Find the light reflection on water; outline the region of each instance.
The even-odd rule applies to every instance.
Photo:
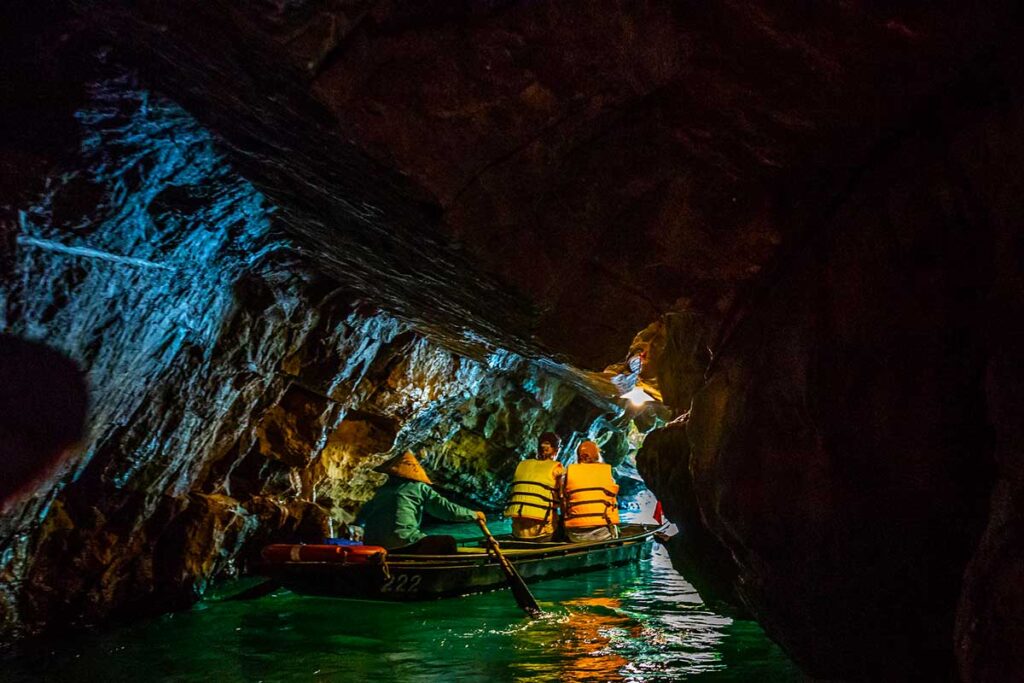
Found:
[[[0,679],[12,680],[199,681],[485,681],[492,683],[503,681],[798,681],[797,671],[753,623],[732,620],[705,610],[693,589],[671,567],[665,550],[656,546],[651,558],[638,565],[612,569],[532,585],[532,590],[547,614],[535,622],[524,619],[507,591],[425,603],[395,604],[302,597],[283,591],[249,602],[203,602],[192,609],[133,627],[80,636],[3,662]]]

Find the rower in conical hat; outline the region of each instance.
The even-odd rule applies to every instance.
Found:
[[[409,450],[384,461],[373,470],[389,475],[387,482],[378,489],[359,514],[364,526],[364,542],[369,545],[379,545],[398,553],[451,554],[457,552],[457,541],[451,536],[428,536],[421,529],[424,512],[443,521],[473,521],[477,518],[483,518],[483,514],[453,503],[434,490],[430,479],[414,454]]]
[[[428,485],[433,484],[415,456],[412,452],[407,450],[399,455],[393,457],[382,463],[373,469],[377,472],[392,475],[413,481],[421,482]]]

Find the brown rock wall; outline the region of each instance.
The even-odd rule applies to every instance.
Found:
[[[711,328],[742,286],[773,259],[781,239],[821,225],[818,210],[853,178],[881,139],[911,124],[919,109],[993,44],[1010,34],[1013,2],[955,7],[826,3],[815,6],[722,2],[698,9],[665,1],[561,4],[550,2],[443,3],[318,1],[253,5],[189,0],[139,3],[128,9],[114,0],[87,8],[96,27],[146,65],[147,73],[228,140],[252,180],[283,208],[286,228],[306,240],[324,267],[356,289],[386,300],[393,309],[428,324],[454,348],[459,326],[520,352],[552,351],[593,369],[614,361],[636,331],[669,310],[709,315]],[[479,306],[484,297],[502,302],[496,307]]]
[[[692,519],[695,506],[706,528],[731,555],[737,575],[731,588],[777,641],[810,673],[824,677],[898,680],[951,677],[958,656],[964,680],[1000,680],[1019,663],[1013,649],[1019,568],[1014,555],[1015,428],[1003,422],[1014,401],[1016,323],[1009,322],[999,301],[1016,300],[1018,277],[1003,267],[1019,258],[1019,247],[1002,226],[1019,221],[1020,203],[1013,199],[1016,175],[1000,173],[1019,157],[1019,110],[1016,86],[1000,80],[960,91],[961,114],[937,116],[906,137],[844,198],[820,236],[794,249],[765,283],[757,301],[717,351],[707,379],[694,398],[687,430],[692,491],[678,483],[682,519]],[[680,443],[658,456],[661,468],[685,467],[688,450]],[[706,572],[710,564],[690,548],[688,557]],[[655,491],[662,494],[661,475],[654,476]],[[955,652],[953,622],[960,624]],[[990,519],[989,495],[996,486]]]
[[[970,186],[975,193],[974,215],[984,220],[993,234],[991,275],[992,287],[986,302],[988,313],[984,330],[988,360],[983,381],[988,421],[993,431],[996,482],[992,493],[987,524],[978,547],[967,568],[957,613],[956,646],[960,674],[965,681],[988,681],[1011,680],[1024,677],[1024,657],[1018,644],[1024,639],[1024,434],[1020,417],[1024,411],[1024,250],[1020,228],[1024,214],[1019,202],[1024,193],[1024,176],[1001,169],[1019,168],[1024,155],[1024,104],[1019,90],[1003,91],[1001,106],[986,117],[986,127],[958,138],[956,150],[968,169],[982,168],[986,173],[970,177]]]

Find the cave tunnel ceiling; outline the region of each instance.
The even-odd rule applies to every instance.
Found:
[[[648,343],[649,365],[675,422],[645,441],[636,466],[673,520],[685,527],[687,578],[750,612],[806,671],[829,679],[947,680],[955,657],[965,680],[1007,680],[1004,663],[1020,665],[1021,409],[1021,311],[1020,241],[1024,114],[1018,7],[1007,1],[956,7],[931,3],[557,2],[101,0],[72,3],[78,13],[59,24],[38,7],[45,34],[15,33],[38,49],[24,59],[74,71],[66,82],[90,93],[63,109],[76,131],[60,137],[58,80],[21,76],[40,93],[1,161],[0,182],[15,182],[18,236],[93,248],[88,264],[28,244],[19,255],[25,295],[13,317],[16,333],[39,337],[84,362],[93,383],[95,432],[73,480],[0,522],[0,554],[22,591],[0,591],[0,634],[40,629],[54,613],[92,624],[162,595],[160,608],[190,603],[235,560],[276,533],[323,522],[322,493],[347,522],[376,485],[360,471],[386,449],[423,448],[440,487],[497,511],[513,465],[541,431],[602,436],[608,455],[634,449],[614,422],[551,374],[549,358],[596,371]],[[238,538],[192,537],[211,523]]]
[[[659,2],[602,4],[600,12],[554,3],[475,2],[457,3],[304,1],[244,4],[207,2],[93,2],[83,9],[87,24],[139,65],[144,75],[222,137],[242,172],[280,207],[279,220],[327,272],[446,342],[471,354],[477,342],[533,354],[551,354],[590,369],[621,359],[634,333],[668,310],[688,311],[716,326],[746,283],[768,263],[788,236],[813,228],[831,202],[905,128],[998,40],[1004,3],[962,11],[917,4],[838,3],[794,4],[721,2],[711,6]]]

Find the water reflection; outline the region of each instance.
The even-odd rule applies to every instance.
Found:
[[[404,605],[302,597],[284,591],[249,602],[204,603],[191,610],[125,629],[114,629],[62,641],[0,663],[0,680],[241,681],[480,681],[485,683],[548,681],[798,681],[796,671],[754,623],[733,621],[705,610],[693,589],[672,570],[667,555],[659,547],[646,562],[533,585],[534,592],[547,614],[536,622],[524,619],[508,591],[447,600]]]
[[[694,589],[672,569],[667,554],[658,547],[648,562],[639,566],[627,566],[538,586],[539,593],[553,602],[542,605],[553,612],[548,619],[531,625],[520,637],[529,642],[528,659],[515,666],[518,680],[550,680],[557,670],[557,679],[569,681],[623,681],[678,680],[727,672],[731,664],[723,656],[730,633],[739,630],[731,619],[705,611]],[[761,676],[764,680],[791,680],[794,672],[776,651],[777,662],[764,667]],[[754,626],[756,639],[773,648]],[[550,658],[538,655],[545,650],[551,654]]]
[[[563,605],[570,612],[563,625],[564,629],[560,642],[562,671],[561,680],[573,682],[580,681],[624,681],[620,673],[630,662],[612,649],[613,638],[617,640],[642,637],[642,625],[620,612],[622,605],[620,598],[604,597],[571,599]]]

